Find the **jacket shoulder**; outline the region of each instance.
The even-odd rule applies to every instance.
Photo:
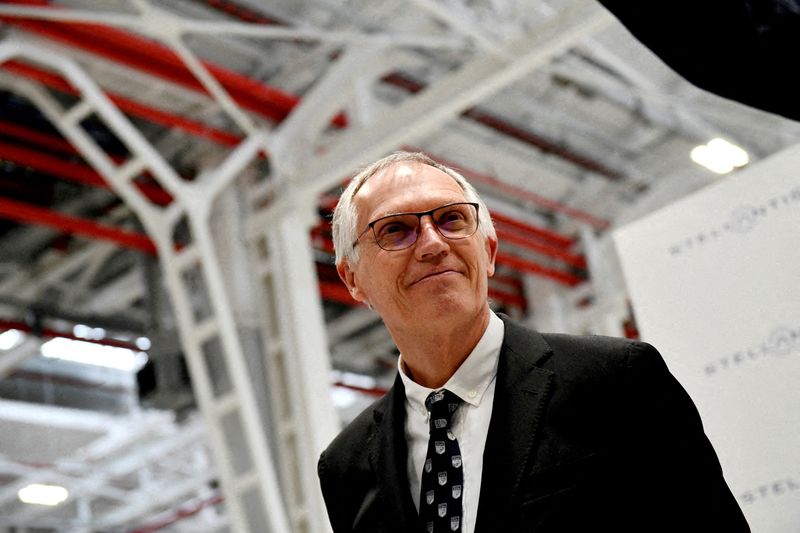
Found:
[[[319,464],[320,475],[324,475],[322,469],[340,470],[340,474],[358,464],[366,465],[368,458],[369,443],[376,433],[376,424],[388,407],[387,395],[374,402],[349,423],[342,430],[333,440],[322,453]]]

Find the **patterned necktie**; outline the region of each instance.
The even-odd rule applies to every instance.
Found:
[[[420,515],[428,533],[461,532],[463,473],[461,452],[455,436],[451,430],[451,417],[462,401],[448,389],[432,392],[427,398],[425,404],[430,413],[430,434],[426,460],[423,468],[421,480]]]

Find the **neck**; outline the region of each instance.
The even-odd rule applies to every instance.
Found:
[[[413,325],[407,328],[389,328],[391,334],[402,354],[402,358],[407,375],[417,383],[423,386],[434,389],[441,387],[455,372],[472,351],[483,335],[488,325],[490,311],[487,304],[476,316],[470,317],[461,324],[432,324],[428,322]]]

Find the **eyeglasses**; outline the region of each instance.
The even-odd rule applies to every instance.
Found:
[[[352,244],[354,248],[362,236],[372,229],[375,241],[380,248],[389,251],[398,251],[408,248],[414,244],[419,236],[422,216],[430,216],[434,226],[441,235],[448,239],[463,239],[471,236],[476,232],[478,225],[478,203],[461,202],[449,204],[424,212],[392,214],[372,221]]]

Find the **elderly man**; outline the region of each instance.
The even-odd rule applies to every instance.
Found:
[[[381,317],[399,349],[398,374],[391,390],[344,429],[319,459],[319,478],[334,532],[462,532],[467,533],[597,531],[750,531],[724,480],[717,457],[704,432],[694,404],[668,371],[658,352],[647,344],[620,339],[539,334],[489,310],[486,286],[494,271],[497,241],[488,210],[473,187],[461,175],[421,154],[400,152],[372,164],[356,176],[343,193],[334,215],[334,239],[338,272],[355,300],[369,304]]]

